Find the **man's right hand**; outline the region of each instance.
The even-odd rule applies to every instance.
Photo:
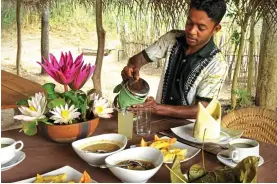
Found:
[[[125,66],[121,72],[122,77],[124,81],[129,80],[127,79],[134,78],[135,80],[139,80],[139,68],[138,68],[133,65],[127,65],[129,66]]]

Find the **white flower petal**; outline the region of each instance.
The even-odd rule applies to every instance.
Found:
[[[17,115],[13,117],[15,118],[14,119],[26,121],[33,121],[37,119],[36,117],[27,116],[23,115]]]

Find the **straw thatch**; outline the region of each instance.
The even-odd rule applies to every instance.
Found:
[[[103,0],[104,10],[112,9],[117,8],[120,14],[121,14],[127,11],[134,13],[139,11],[140,12],[152,11],[156,18],[160,20],[167,21],[173,21],[176,19],[181,18],[188,9],[188,6],[191,0]],[[248,7],[254,7],[254,11],[260,12],[269,22],[273,23],[273,22],[277,23],[277,0],[251,0],[251,4],[248,0],[236,0],[236,2],[247,2],[249,3],[244,6]],[[17,1],[21,1],[22,6],[30,9],[34,9],[38,10],[46,4],[54,5],[59,0],[6,0],[5,2],[17,3]],[[74,4],[75,3],[84,4],[90,6],[95,4],[95,0],[68,0],[68,3]],[[226,0],[228,4],[234,3],[235,1],[230,0]]]

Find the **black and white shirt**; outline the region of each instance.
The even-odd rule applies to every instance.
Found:
[[[219,49],[217,48],[212,39],[201,49],[195,53],[186,56],[186,49],[187,45],[185,40],[185,31],[172,30],[161,37],[153,44],[144,50],[142,52],[145,58],[150,62],[158,61],[159,59],[166,58],[166,60],[159,85],[156,99],[158,103],[173,105],[189,105],[194,104],[196,99],[198,100],[210,102],[214,98],[218,98],[219,93],[228,71],[228,65]]]

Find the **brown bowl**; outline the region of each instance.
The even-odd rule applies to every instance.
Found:
[[[38,125],[40,132],[48,139],[55,142],[62,143],[70,143],[76,140],[82,139],[88,137],[90,137],[94,132],[99,122],[99,118],[94,119],[79,123],[67,125],[48,125],[44,123],[40,122]]]

